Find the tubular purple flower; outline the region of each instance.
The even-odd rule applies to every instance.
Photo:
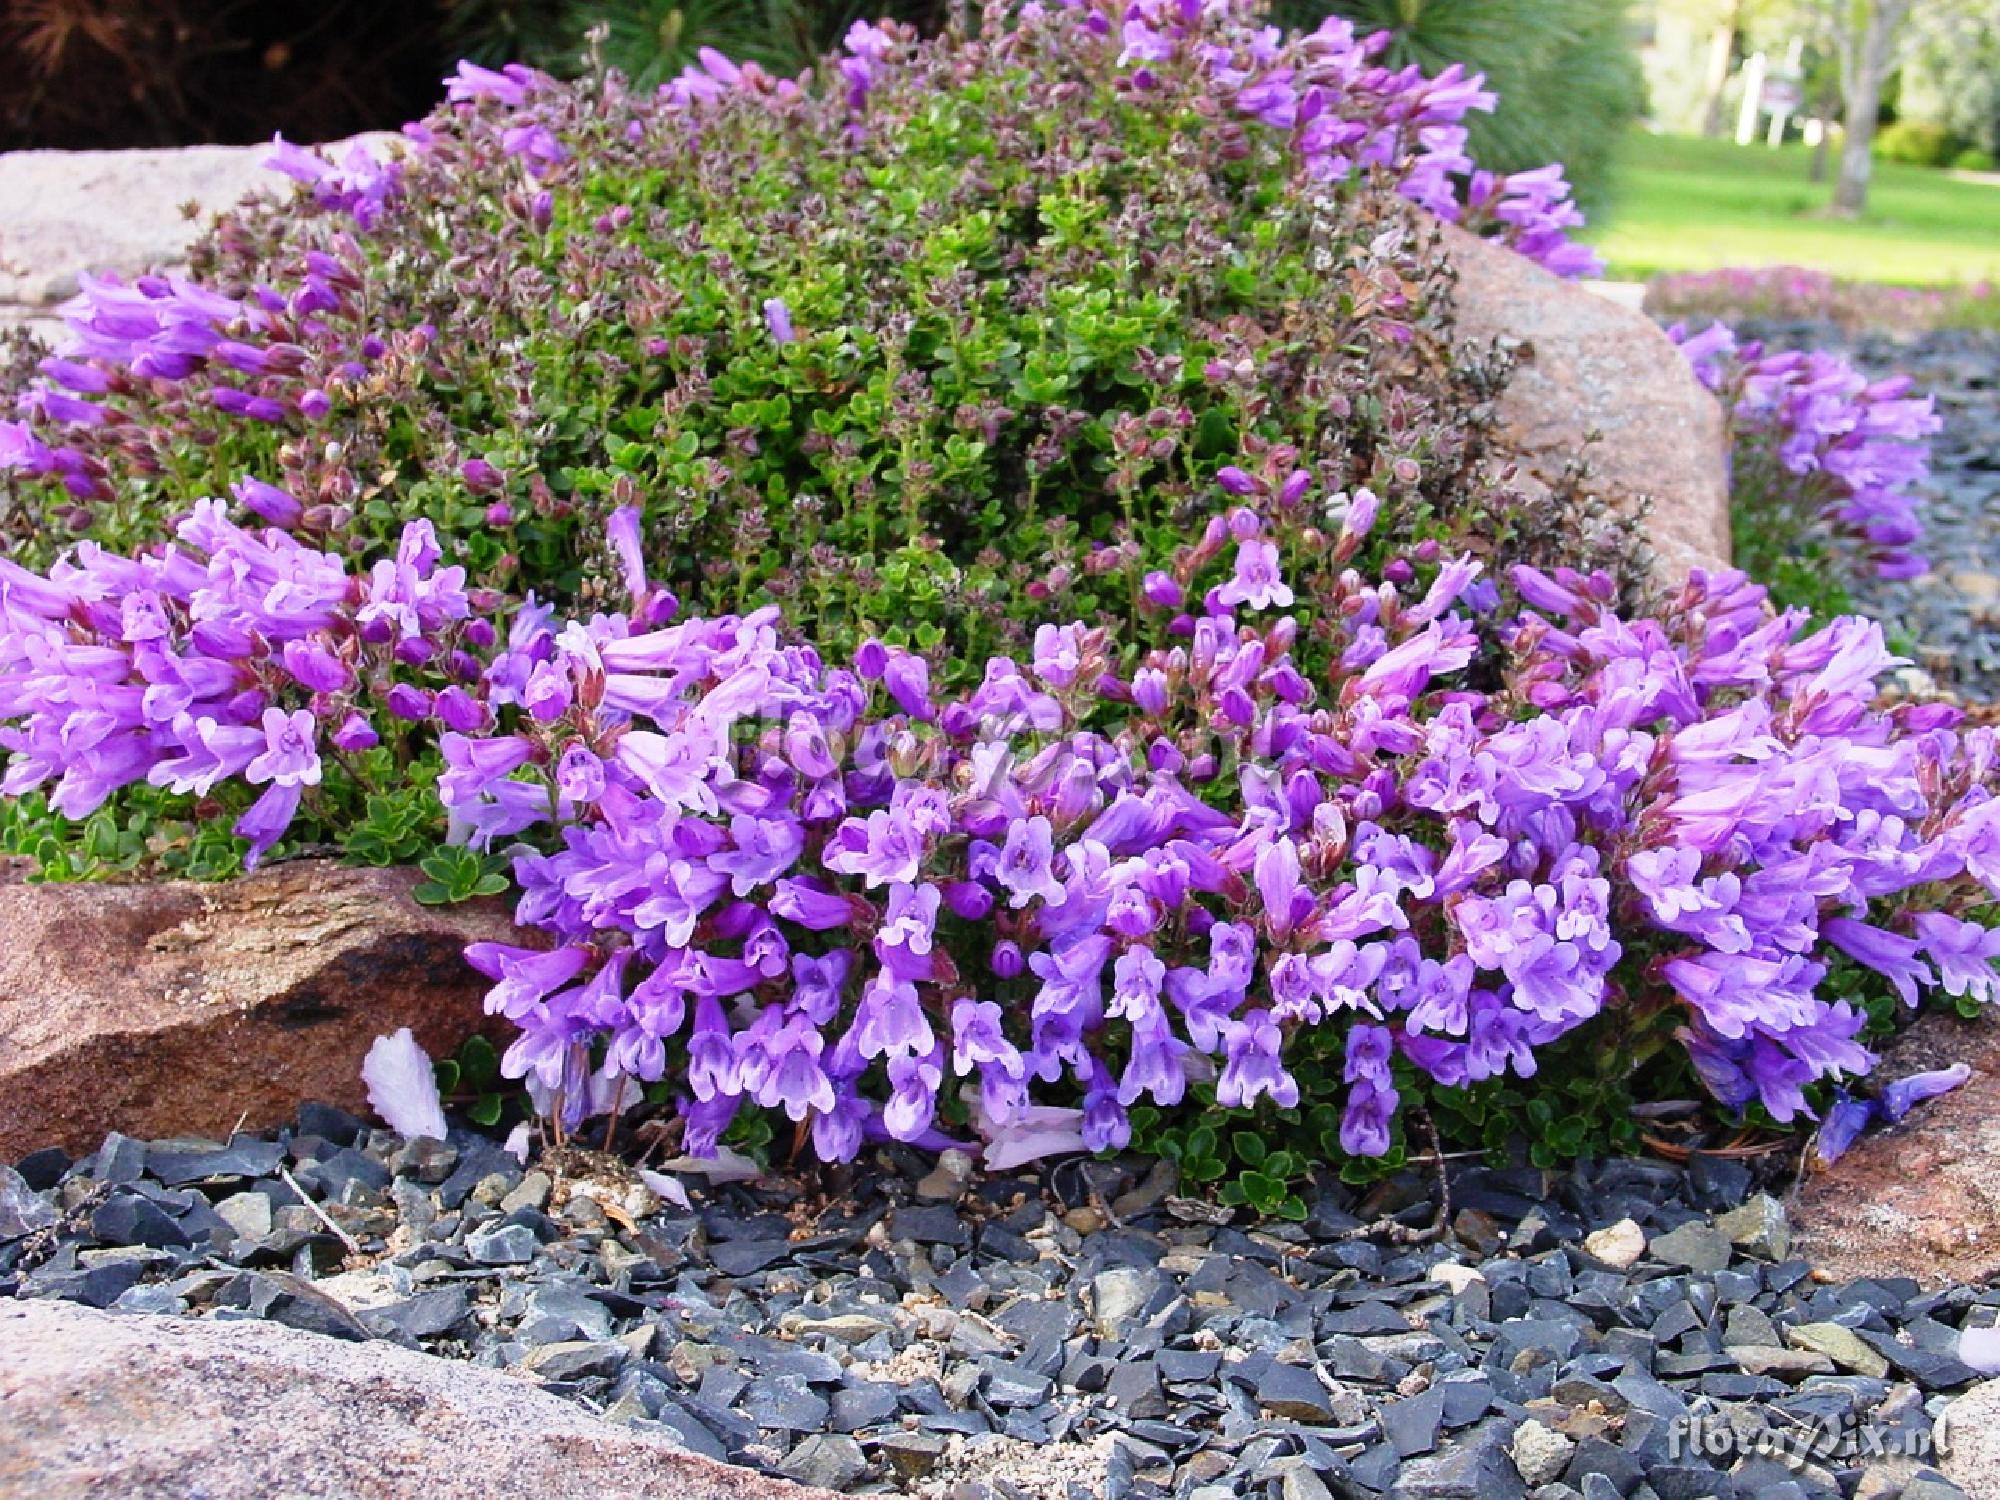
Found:
[[[505,736],[488,739],[474,739],[464,734],[449,731],[440,737],[440,748],[447,767],[439,779],[440,798],[448,808],[472,800],[528,761],[535,747],[519,736]]]
[[[936,711],[930,700],[930,683],[929,664],[923,657],[899,651],[889,658],[883,672],[883,679],[891,695],[900,707],[913,718],[927,722],[936,717]]]
[[[235,835],[248,841],[250,846],[244,857],[245,870],[254,870],[268,851],[285,833],[296,815],[304,783],[296,779],[274,780],[253,806],[242,815],[231,829]]]
[[[247,509],[273,525],[289,529],[297,526],[304,515],[304,507],[284,490],[251,476],[231,484],[231,494]]]
[[[339,726],[329,737],[332,744],[344,753],[355,753],[374,748],[380,743],[379,737],[364,715],[358,711],[350,711]]]
[[[1256,610],[1291,607],[1295,596],[1280,575],[1277,543],[1257,538],[1239,541],[1233,576],[1217,590],[1216,598],[1226,606],[1245,605]]]
[[[1890,1124],[1898,1123],[1917,1104],[1962,1086],[1972,1076],[1969,1064],[1961,1062],[1945,1068],[1913,1074],[1886,1084],[1878,1097],[1884,1118]]]
[[[1875,1117],[1878,1108],[1874,1101],[1853,1098],[1841,1092],[1814,1137],[1813,1156],[1821,1167],[1830,1167],[1842,1157]]]

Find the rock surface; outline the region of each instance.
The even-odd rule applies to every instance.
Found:
[[[2000,1269],[2000,1024],[1988,1018],[1970,1023],[1934,1015],[1923,1017],[1886,1052],[1877,1072],[1884,1080],[1965,1061],[1973,1070],[1970,1080],[1957,1090],[1921,1104],[1898,1126],[1865,1136],[1830,1169],[1806,1179],[1791,1205],[1793,1250],[1839,1278],[1908,1275],[1929,1286],[1955,1282],[1979,1284]]]
[[[1520,255],[1446,224],[1443,245],[1458,274],[1456,305],[1460,337],[1478,346],[1501,342],[1514,348],[1519,364],[1497,404],[1498,447],[1520,465],[1522,481],[1552,485],[1580,458],[1589,465],[1585,484],[1620,514],[1642,514],[1640,532],[1654,553],[1654,574],[1662,590],[1674,588],[1690,568],[1725,566],[1730,556],[1729,508],[1722,412],[1675,346],[1643,313],[1558,279]]]
[[[1949,1405],[1940,1420],[1941,1472],[1962,1488],[1969,1500],[2000,1500],[2000,1379],[1977,1386]]]
[[[92,1150],[112,1128],[138,1137],[227,1136],[242,1120],[254,1129],[287,1120],[307,1099],[361,1106],[360,1062],[373,1038],[407,1024],[434,1056],[450,1052],[482,1023],[485,981],[464,963],[461,949],[471,940],[512,938],[514,930],[497,902],[432,909],[411,900],[416,872],[348,868],[321,861],[295,861],[226,883],[161,882],[121,885],[0,884],[0,1158],[51,1145]]]
[[[111,151],[29,151],[0,154],[0,330],[25,320],[46,336],[62,331],[52,312],[56,305],[76,293],[78,271],[112,271],[126,276],[184,265],[188,248],[208,219],[256,190],[272,193],[290,190],[287,180],[261,165],[271,148],[260,146],[199,146],[176,149]],[[337,158],[346,143],[336,143],[328,150]]]
[[[114,1494],[136,1500],[200,1493],[204,1500],[262,1500],[269,1496],[488,1500],[508,1496],[590,1500],[609,1495],[697,1500],[814,1500],[830,1493],[773,1480],[687,1452],[660,1435],[611,1425],[521,1379],[376,1343],[354,1344],[256,1321],[225,1323],[106,1313],[57,1302],[0,1303],[0,1408],[8,1414],[0,1448],[0,1494]]]

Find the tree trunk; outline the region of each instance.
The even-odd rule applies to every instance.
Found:
[[[1737,31],[1740,0],[1730,6],[1725,22],[1711,35],[1709,56],[1703,89],[1702,135],[1714,139],[1722,134],[1724,122],[1724,96],[1731,68]]]
[[[1837,102],[1835,86],[1829,84],[1822,92],[1815,111],[1819,132],[1812,154],[1808,179],[1815,184],[1825,182],[1827,174],[1835,108]]]
[[[1845,134],[1833,207],[1841,213],[1858,214],[1865,209],[1872,166],[1872,144],[1879,116],[1882,87],[1890,65],[1894,35],[1908,0],[1873,0],[1867,7],[1867,17],[1847,98],[1844,127]]]

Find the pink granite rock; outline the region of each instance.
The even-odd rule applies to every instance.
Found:
[[[830,1492],[791,1484],[695,1455],[660,1435],[610,1424],[520,1377],[378,1343],[349,1343],[258,1321],[226,1322],[105,1313],[60,1302],[0,1302],[0,1496],[117,1496],[124,1500],[271,1500],[409,1500],[831,1500]]]
[[[92,1150],[112,1128],[139,1137],[190,1135],[226,1138],[241,1119],[252,1130],[284,1123],[308,1099],[362,1108],[361,1061],[374,1037],[407,1025],[433,1056],[447,1055],[482,1024],[485,981],[462,960],[465,943],[485,939],[522,941],[498,901],[428,908],[410,898],[416,871],[360,869],[312,860],[281,863],[228,883],[161,881],[121,885],[8,883],[0,871],[0,1161],[52,1144]]]
[[[1971,1022],[1936,1014],[1923,1016],[1886,1051],[1876,1071],[1886,1079],[1966,1062],[1972,1074],[1961,1088],[1921,1104],[1897,1126],[1864,1136],[1832,1168],[1803,1179],[1790,1206],[1795,1252],[1839,1280],[1907,1275],[1927,1286],[1985,1282],[2000,1274],[2000,1023],[1987,1016]]]
[[[1578,458],[1587,464],[1586,486],[1623,514],[1645,513],[1640,531],[1654,553],[1654,575],[1663,591],[1675,588],[1691,567],[1725,566],[1730,556],[1729,506],[1722,412],[1676,347],[1642,312],[1559,279],[1509,250],[1446,224],[1442,244],[1457,274],[1457,335],[1475,347],[1500,343],[1515,350],[1518,364],[1497,405],[1497,449],[1517,462],[1525,480],[1553,485]]]

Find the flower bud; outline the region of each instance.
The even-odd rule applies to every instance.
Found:
[[[390,712],[399,718],[415,723],[422,722],[430,716],[431,702],[428,694],[410,684],[398,683],[392,686],[386,696],[386,702]]]
[[[1025,961],[1019,947],[1012,940],[1001,940],[993,946],[990,962],[990,969],[996,977],[1005,980],[1018,977],[1025,969]]]
[[[357,752],[373,748],[380,743],[379,737],[364,716],[358,712],[350,712],[330,737],[332,745],[344,752]]]

